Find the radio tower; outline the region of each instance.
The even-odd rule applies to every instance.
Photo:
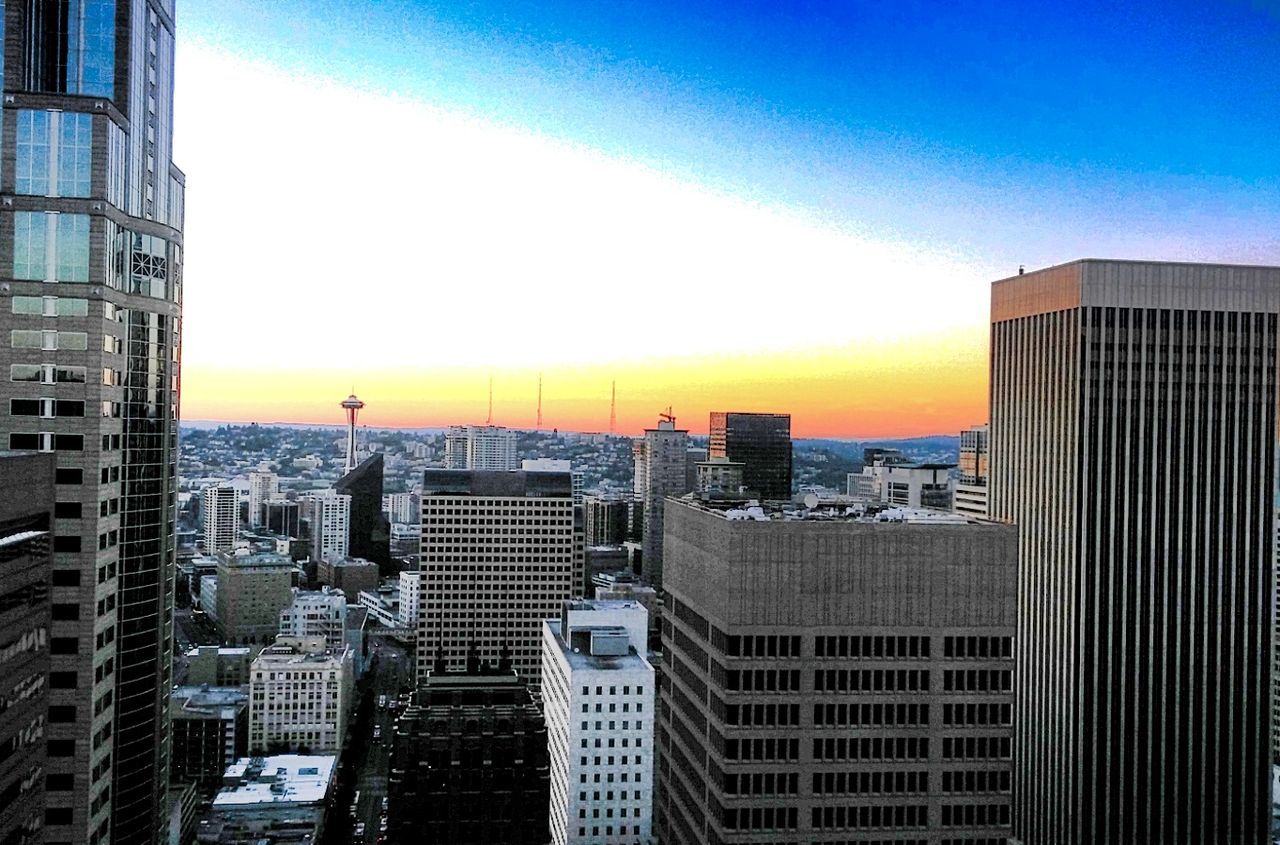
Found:
[[[486,421],[486,426],[492,426],[493,396],[493,380],[490,376],[489,381],[488,412],[488,415]]]
[[[350,473],[355,467],[356,421],[359,410],[365,407],[365,403],[357,398],[354,391],[339,405],[346,410],[348,428],[347,439],[347,450],[343,473]]]
[[[616,379],[611,384],[611,404],[609,424],[609,434],[616,434]]]
[[[540,372],[538,379],[538,395],[537,404],[536,429],[541,430],[543,425],[542,402],[542,375]]]

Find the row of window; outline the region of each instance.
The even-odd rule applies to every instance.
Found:
[[[868,703],[814,704],[813,718],[815,726],[826,726],[855,727],[891,725],[896,726],[929,726],[929,704],[883,703]]]
[[[40,451],[44,452],[59,451],[84,451],[84,439],[83,435],[63,434],[58,434],[51,432],[27,433],[14,433],[9,434],[9,449],[17,451]]]
[[[811,822],[813,829],[899,829],[922,828],[928,824],[928,805],[896,805],[884,806],[863,806],[813,807]]]
[[[849,771],[814,773],[812,783],[814,795],[838,794],[843,795],[891,794],[897,795],[928,794],[928,771],[908,770],[892,771]]]
[[[1008,636],[946,636],[944,640],[944,657],[959,659],[1013,659],[1013,639]]]
[[[729,670],[725,672],[724,686],[727,691],[758,692],[798,692],[800,688],[800,670],[771,670],[757,669],[755,670]]]
[[[51,330],[11,330],[11,348],[18,349],[37,349],[47,351],[66,350],[83,351],[88,349],[88,334],[84,332],[61,331]]]
[[[1012,772],[1007,769],[992,769],[990,770],[973,770],[943,771],[942,776],[942,791],[947,794],[960,793],[1010,793]]]
[[[943,690],[949,692],[1012,692],[1012,670],[943,670]]]
[[[725,828],[735,830],[795,830],[798,826],[798,810],[794,807],[756,807],[752,808],[728,808],[723,811],[722,821]]]
[[[930,638],[926,636],[817,636],[815,640],[815,657],[822,658],[924,659],[930,657]]]
[[[996,804],[960,805],[945,804],[942,806],[941,821],[944,827],[983,827],[992,826],[1005,827],[1011,825],[1011,806],[1005,802]]]
[[[722,651],[727,656],[749,658],[788,658],[801,656],[801,637],[796,635],[747,635],[741,636],[733,635],[726,638]]]
[[[800,709],[798,704],[755,704],[739,705],[731,704],[725,706],[724,721],[727,726],[799,726]]]
[[[986,725],[996,725],[1005,726],[1012,725],[1012,704],[1005,702],[979,702],[977,703],[948,703],[943,705],[943,724],[949,726]]]
[[[48,296],[12,296],[11,301],[11,313],[18,315],[53,317],[86,317],[89,313],[88,300],[83,298]]]
[[[873,760],[929,760],[929,739],[925,737],[840,737],[813,740],[813,760],[818,761]]]
[[[756,772],[739,774],[724,774],[722,782],[724,793],[731,795],[772,796],[798,794],[798,772]]]
[[[65,417],[83,417],[85,413],[85,402],[80,400],[62,400],[50,398],[41,398],[37,399],[10,399],[10,416],[32,416],[44,418]]]
[[[725,739],[724,744],[724,756],[725,760],[758,761],[797,761],[799,757],[799,740],[794,738],[754,738],[750,739]]]
[[[869,670],[828,669],[814,671],[814,692],[920,692],[929,690],[929,670]]]

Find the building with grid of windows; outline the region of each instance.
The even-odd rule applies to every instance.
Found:
[[[643,438],[638,439],[633,450],[636,484],[641,486],[636,490],[642,503],[642,549],[641,566],[644,579],[661,592],[663,584],[663,517],[666,497],[679,496],[692,491],[694,481],[689,478],[690,461],[687,430],[676,428],[674,416],[664,414],[655,429],[646,429]]]
[[[238,492],[230,485],[212,485],[202,490],[201,501],[202,533],[205,553],[210,555],[233,550],[238,536]]]
[[[257,655],[251,666],[249,689],[249,747],[251,754],[288,750],[303,753],[337,753],[341,750],[351,707],[354,681],[353,654],[344,646],[337,650],[328,648],[323,637],[281,637]]]
[[[276,474],[268,471],[249,472],[248,509],[248,523],[250,527],[257,527],[264,524],[263,505],[269,501],[275,501],[280,499],[279,478]]]
[[[0,377],[6,385],[0,448],[53,452],[57,465],[55,569],[70,573],[52,587],[54,605],[76,606],[78,614],[52,620],[51,636],[77,646],[51,658],[50,706],[70,717],[47,725],[46,741],[72,750],[48,761],[49,804],[62,808],[45,828],[46,842],[153,843],[167,827],[168,727],[174,576],[184,176],[171,162],[175,0],[9,0],[3,7],[4,107],[0,122]]]
[[[959,514],[984,518],[988,515],[987,490],[989,475],[989,464],[988,425],[979,425],[960,431],[958,475],[954,489],[953,509]]]
[[[444,464],[446,469],[466,469],[480,471],[510,471],[518,469],[517,446],[517,432],[504,427],[491,425],[473,426],[452,426],[446,431]]]
[[[309,520],[312,559],[319,561],[348,558],[350,551],[350,535],[352,495],[331,489],[311,495],[304,500]]]
[[[422,510],[417,663],[419,679],[424,678],[436,660],[442,657],[447,671],[462,669],[473,645],[482,661],[495,666],[508,649],[512,665],[536,694],[541,668],[541,620],[558,615],[562,602],[581,593],[585,568],[585,552],[572,498],[572,479],[568,472],[498,472],[459,470],[426,470],[421,494]]]
[[[1065,843],[1262,843],[1270,840],[1270,643],[1280,287],[1280,268],[1087,259],[995,281],[991,301],[990,516],[1017,524],[1024,542],[1020,647],[1016,832],[1026,845]]]
[[[839,507],[789,511],[718,509],[692,502],[668,501],[666,520],[667,560],[656,825],[666,843],[909,843],[913,845],[1005,845],[1011,825],[1013,645],[1017,600],[1017,532],[1013,527],[970,521],[949,513],[892,509],[872,515]]]
[[[638,601],[567,601],[559,618],[543,621],[542,697],[546,721],[551,788],[550,819],[552,845],[647,845],[652,839],[655,672],[647,657],[648,611]]]
[[[792,451],[789,414],[730,412],[710,412],[708,459],[713,461],[717,459],[741,464],[742,483],[752,495],[768,500],[790,501],[792,489]]]

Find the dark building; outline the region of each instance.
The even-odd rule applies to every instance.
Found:
[[[629,539],[629,513],[631,504],[628,499],[614,497],[584,496],[583,503],[585,514],[585,543],[588,547],[595,546],[617,546]]]
[[[480,665],[473,652],[468,673],[430,673],[396,724],[390,764],[388,821],[390,841],[447,845],[542,845],[549,842],[549,771],[545,721],[523,681],[511,670],[493,672]]]
[[[908,521],[882,522],[819,506],[802,514],[769,510],[765,520],[748,519],[694,502],[670,500],[665,515],[666,593],[655,815],[661,840],[669,845],[740,843],[909,843],[919,845],[1005,845],[1011,822],[1013,679],[1013,637],[1017,616],[1017,532],[1013,527],[968,521],[957,515],[919,512]]]
[[[992,289],[989,510],[993,519],[1016,523],[1022,536],[1016,834],[1024,845],[1258,844],[1270,841],[1271,796],[1269,695],[1280,268],[1124,261],[1083,260],[998,281]]]
[[[52,564],[55,460],[52,455],[0,453],[0,713],[0,844],[29,845],[43,841],[41,829],[45,822],[46,720],[64,718],[65,711],[48,707],[49,663],[50,585],[54,578]],[[49,743],[48,751],[60,753],[66,748]],[[64,641],[54,641],[55,648],[64,649],[70,645]]]
[[[248,724],[248,693],[240,687],[212,687],[203,685],[176,688],[171,695],[172,762],[170,773],[171,782],[175,784],[194,783],[206,797],[211,797],[221,785],[226,768],[240,758],[247,756]]]
[[[396,574],[391,567],[390,548],[390,527],[382,508],[384,457],[379,451],[369,457],[335,483],[334,490],[339,494],[351,495],[349,526],[349,556],[363,558],[378,564],[382,575]]]
[[[753,494],[767,500],[790,500],[792,492],[792,454],[789,414],[744,413],[740,412],[711,412],[708,458],[723,458],[743,464],[743,485]]]
[[[5,234],[0,273],[0,369],[7,387],[0,447],[53,452],[57,463],[54,564],[53,605],[69,608],[52,619],[51,641],[68,643],[64,652],[51,654],[50,709],[63,717],[46,725],[48,746],[71,751],[48,758],[49,808],[46,842],[151,844],[167,829],[168,728],[174,575],[184,176],[172,163],[174,0],[9,0],[3,7],[4,103],[0,150],[0,230]]]
[[[295,501],[279,500],[267,500],[260,505],[261,512],[259,516],[261,525],[269,532],[286,537],[297,539],[302,537],[301,528],[301,508],[299,503]]]

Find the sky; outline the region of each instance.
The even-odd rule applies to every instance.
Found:
[[[791,412],[794,436],[869,437],[949,433],[986,420],[989,286],[992,280],[1085,256],[1280,264],[1280,4],[1271,0],[1033,3],[646,0],[642,3],[370,0],[179,1],[174,158],[187,175],[182,417],[194,420],[341,423],[340,401],[353,389],[366,403],[362,424],[415,427],[485,422],[492,382],[494,424],[534,427],[541,379],[544,428],[605,431],[616,385],[618,433],[638,433],[671,405],[682,427],[705,432],[709,410]]]

